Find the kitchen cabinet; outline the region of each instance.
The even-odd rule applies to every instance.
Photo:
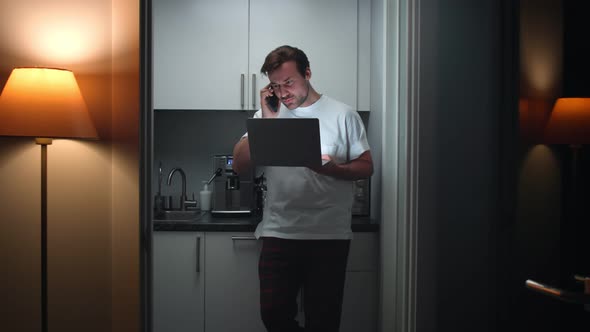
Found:
[[[379,250],[378,233],[355,233],[351,245],[347,267],[340,330],[342,332],[356,332],[358,331],[377,332],[377,306],[379,301],[378,292],[379,287],[378,282],[378,272]]]
[[[257,241],[252,233],[237,233],[219,232],[217,233],[207,233],[206,262],[206,285],[207,291],[205,300],[206,312],[205,331],[211,331],[240,332],[244,331],[253,332],[266,332],[260,317],[259,298],[258,261],[261,248],[261,241]]]
[[[203,332],[205,325],[205,318],[203,314],[205,306],[204,243],[204,233],[198,232],[153,232],[153,241],[153,331],[160,332],[170,331],[183,332]]]
[[[261,245],[254,237],[252,232],[153,232],[153,332],[184,331],[230,331],[265,332],[259,313],[259,287],[257,265]]]
[[[241,84],[247,84],[248,64],[248,0],[153,0],[153,101],[155,109],[202,109],[206,110],[229,109],[243,109],[242,102],[247,97]]]
[[[180,331],[235,331],[264,332],[265,330],[260,318],[259,305],[259,285],[257,265],[261,247],[261,242],[254,239],[252,232],[190,232],[159,231],[153,233],[153,324],[155,332]],[[354,234],[349,254],[342,313],[341,331],[377,331],[378,276],[378,233],[363,232]],[[304,322],[303,308],[300,304],[299,321]]]
[[[302,49],[308,57],[312,73],[311,83],[317,91],[339,100],[355,108],[357,104],[358,15],[357,0],[308,0],[300,1],[250,0],[250,72],[257,75],[258,81],[254,89],[258,90],[268,83],[268,78],[259,76],[260,68],[266,55],[273,49],[281,45],[287,44]],[[256,108],[260,106],[258,93],[254,93]]]
[[[344,295],[342,311],[340,332],[356,332],[360,331],[373,332],[377,332],[377,305],[379,300],[377,290],[377,273],[374,271],[370,272],[347,272],[344,291]]]
[[[253,0],[153,0],[154,109],[232,110],[254,110],[259,108],[259,90],[268,83],[268,79],[260,75],[260,68],[267,53],[281,45],[287,44],[301,48],[309,56],[312,72],[312,83],[318,91],[359,109],[368,108],[369,85],[368,72],[370,29],[370,0],[308,0],[288,1]]]
[[[371,14],[372,0],[359,0],[358,11],[358,67],[357,90],[357,111],[370,111],[371,62]]]

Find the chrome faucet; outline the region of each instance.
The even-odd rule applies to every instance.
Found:
[[[170,187],[172,178],[176,172],[180,173],[181,177],[182,185],[182,190],[180,198],[180,208],[182,211],[186,210],[187,205],[194,206],[196,207],[196,201],[192,200],[191,201],[187,200],[186,185],[186,176],[184,172],[181,168],[173,168],[168,175],[167,184]]]

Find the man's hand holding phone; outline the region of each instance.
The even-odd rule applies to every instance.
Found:
[[[262,113],[262,118],[277,118],[281,104],[278,96],[275,95],[272,89],[269,84],[263,88],[260,92],[260,96]]]

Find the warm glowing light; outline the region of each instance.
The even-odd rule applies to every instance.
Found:
[[[586,144],[590,143],[590,98],[559,98],[556,102],[552,112],[545,131],[545,139],[547,143],[562,144]]]
[[[539,95],[546,95],[556,88],[556,82],[558,82],[560,78],[559,66],[556,65],[559,60],[556,56],[546,51],[545,53],[529,54],[528,62],[524,66],[526,69],[524,75],[531,87],[534,94]]]
[[[88,42],[84,39],[84,32],[78,29],[73,29],[65,25],[57,25],[43,31],[38,31],[39,41],[35,45],[31,45],[31,51],[34,49],[42,50],[46,59],[50,61],[54,61],[58,59],[69,63],[78,61],[81,58],[88,58],[90,48],[87,47]]]
[[[15,55],[29,63],[36,65],[71,68],[77,72],[97,72],[110,68],[111,48],[111,1],[55,0],[57,1],[8,1],[6,6],[0,5],[0,12],[4,9],[7,13],[0,22],[0,40],[4,41],[0,47],[2,53]]]
[[[56,138],[97,138],[97,134],[89,115],[75,78],[71,71],[59,69],[41,68],[14,68],[0,96],[0,136],[22,136]]]
[[[563,73],[562,69],[563,57],[561,50],[563,49],[563,40],[562,5],[560,1],[543,2],[543,10],[537,10],[538,4],[534,1],[521,1],[520,29],[519,48],[521,81],[520,88],[521,95],[536,99],[543,98],[553,99],[561,93],[561,82]]]

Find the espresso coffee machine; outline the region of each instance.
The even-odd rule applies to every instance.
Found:
[[[370,216],[370,178],[368,179],[362,179],[353,181],[353,191],[354,197],[352,209],[352,215],[357,216]]]
[[[213,170],[222,169],[221,174],[214,179],[212,208],[211,212],[213,216],[247,216],[251,214],[253,201],[253,177],[250,175],[237,175],[233,170],[233,155],[215,155],[213,158]]]

